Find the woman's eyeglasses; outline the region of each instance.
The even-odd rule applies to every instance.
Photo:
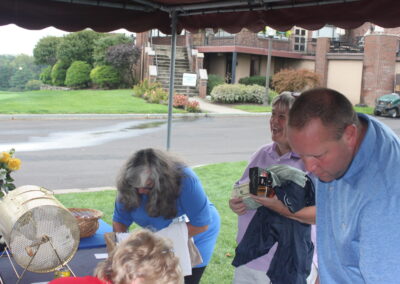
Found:
[[[135,187],[133,188],[137,191],[142,190],[146,190],[151,191],[153,188],[153,186],[148,186],[146,187]]]

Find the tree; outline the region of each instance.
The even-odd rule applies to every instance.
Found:
[[[34,62],[34,57],[23,54],[20,54],[14,58],[10,64],[13,69],[13,74],[10,78],[9,83],[9,87],[13,90],[20,91],[25,90],[25,86],[28,81],[34,79],[38,79],[39,77],[41,66],[36,65]]]
[[[65,84],[65,85],[69,87],[79,88],[83,88],[88,86],[90,81],[90,77],[89,75],[91,70],[91,66],[87,63],[82,61],[76,61],[71,64],[66,73]]]
[[[280,93],[284,91],[301,92],[307,89],[319,86],[320,82],[320,78],[316,73],[306,69],[301,69],[297,70],[291,69],[285,69],[275,74],[272,78],[272,84],[276,92]]]
[[[41,38],[34,48],[33,50],[33,54],[35,61],[36,64],[41,65],[48,65],[53,66],[57,61],[57,50],[62,40],[62,37],[48,36],[47,37]]]
[[[125,84],[132,85],[134,81],[133,72],[133,67],[137,62],[140,55],[140,50],[135,46],[131,43],[127,43],[109,47],[106,53],[106,62],[110,65],[117,69],[121,75],[121,77]]]
[[[10,55],[0,55],[0,90],[8,90],[10,87],[10,83],[9,85],[10,79],[15,72],[14,68],[11,64],[15,57]]]
[[[106,65],[105,57],[106,55],[107,50],[109,47],[121,44],[126,43],[132,42],[132,40],[124,34],[111,34],[104,37],[98,38],[100,39],[95,40],[94,45],[95,43],[93,54],[94,65],[96,66],[101,65]]]
[[[74,61],[83,61],[93,65],[93,61],[94,41],[106,35],[89,30],[86,30],[78,32],[69,34],[64,36],[57,50],[57,60],[65,62],[68,66]]]
[[[10,88],[15,91],[21,91],[25,90],[25,86],[27,82],[33,79],[34,79],[32,72],[27,68],[24,68],[22,67],[16,71],[12,76],[10,79]]]

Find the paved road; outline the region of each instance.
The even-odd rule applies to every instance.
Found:
[[[113,119],[112,120],[98,119],[94,120],[0,120],[0,150],[5,150],[15,146],[17,157],[21,158],[23,163],[21,169],[13,174],[17,186],[28,184],[40,185],[49,189],[84,188],[113,186],[119,169],[130,154],[139,149],[146,147],[154,147],[165,149],[166,143],[167,129],[165,119],[155,120]],[[264,143],[271,142],[266,116],[250,117],[239,117],[206,117],[191,119],[182,119],[174,120],[172,127],[171,151],[178,154],[191,166],[215,163],[247,160],[251,154]],[[379,118],[390,127],[400,136],[400,119]]]
[[[130,154],[139,149],[146,147],[166,148],[167,128],[164,120],[16,120],[0,121],[0,149],[16,148],[16,156],[22,159],[22,168],[13,174],[17,186],[27,184],[40,185],[50,189],[84,188],[110,186],[114,185],[118,171]],[[173,120],[172,128],[171,151],[177,153],[191,166],[213,163],[247,160],[250,154],[262,144],[270,141],[267,135],[267,117],[209,117],[205,118]],[[153,123],[157,126],[157,122],[163,124],[153,128],[137,129],[145,124]]]

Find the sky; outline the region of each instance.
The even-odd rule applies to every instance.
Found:
[[[62,36],[68,34],[68,32],[62,31],[52,27],[40,30],[29,30],[21,28],[13,24],[10,25],[0,26],[0,55],[4,55],[6,54],[11,55],[26,54],[32,56],[34,47],[40,39],[46,36]],[[131,32],[124,30],[119,30],[115,32],[125,33],[127,35],[133,34]]]

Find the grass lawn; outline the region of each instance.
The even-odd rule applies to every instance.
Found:
[[[228,105],[228,106],[233,108],[238,109],[245,111],[252,112],[271,112],[271,106],[266,106],[255,104],[240,104],[236,105],[232,104],[234,105]],[[354,108],[357,112],[366,114],[373,115],[373,113],[374,107],[365,107],[355,106]]]
[[[213,257],[204,274],[201,283],[208,284],[227,284],[232,282],[233,270],[232,262],[236,245],[237,217],[229,208],[228,203],[231,193],[231,189],[234,182],[240,178],[247,162],[235,162],[233,163],[223,163],[204,166],[195,168],[195,171],[201,180],[205,190],[210,199],[216,205],[221,217],[221,229],[216,246]],[[114,202],[117,191],[104,191],[102,192],[59,194],[56,195],[57,199],[67,207],[90,208],[101,210],[104,214],[103,220],[111,225]]]
[[[237,105],[232,105],[231,107],[245,111],[250,112],[271,112],[271,106],[265,106],[257,104],[239,104]]]
[[[370,106],[363,107],[359,106],[355,106],[354,108],[357,112],[362,113],[364,113],[369,115],[373,115],[373,113],[374,107],[368,107]]]
[[[151,104],[140,98],[132,97],[132,89],[122,89],[120,90],[81,90],[59,91],[46,90],[21,92],[0,92],[0,113],[5,114],[76,114],[83,113],[112,114],[135,113],[168,113],[168,105]],[[182,110],[174,109],[173,112],[185,112]]]

